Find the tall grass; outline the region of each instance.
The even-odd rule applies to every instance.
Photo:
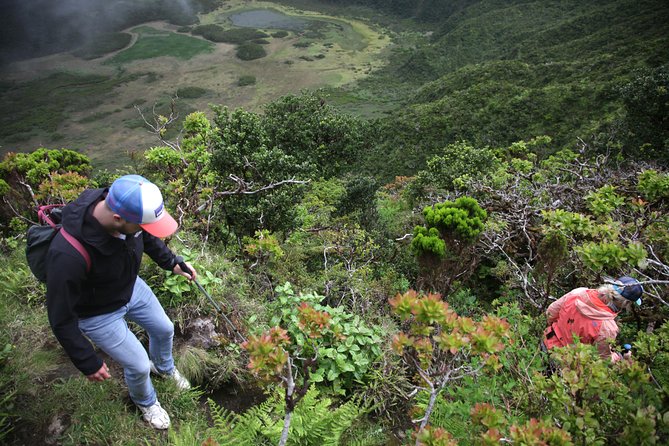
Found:
[[[142,33],[135,44],[130,48],[121,52],[110,59],[105,63],[114,64],[122,64],[134,61],[164,56],[169,56],[184,60],[191,59],[199,54],[212,52],[215,47],[211,43],[185,35],[172,33],[164,34]]]

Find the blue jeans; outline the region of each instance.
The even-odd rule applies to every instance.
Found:
[[[123,367],[126,382],[130,396],[135,404],[146,407],[155,404],[157,397],[150,378],[150,368],[149,355],[159,373],[171,374],[175,366],[172,354],[172,343],[174,332],[174,325],[167,316],[155,295],[147,284],[139,276],[136,281],[131,299],[126,305],[111,313],[80,319],[78,324],[81,331],[95,344]],[[149,354],[128,327],[126,319],[136,323],[147,331],[149,338]]]

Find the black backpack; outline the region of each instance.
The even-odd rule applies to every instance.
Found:
[[[65,205],[59,204],[53,205],[46,205],[38,207],[38,216],[39,224],[29,227],[27,235],[26,254],[27,262],[32,272],[39,281],[46,282],[46,258],[51,242],[58,232],[80,253],[86,262],[86,271],[89,272],[91,265],[91,259],[89,254],[82,244],[65,230],[60,223],[61,219],[61,208]]]

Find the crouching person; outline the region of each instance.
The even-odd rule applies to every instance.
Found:
[[[611,350],[611,344],[617,337],[619,329],[615,320],[620,311],[630,308],[632,304],[641,305],[642,286],[637,280],[627,276],[616,279],[615,283],[602,285],[598,289],[576,288],[551,304],[547,309],[548,325],[544,333],[542,344],[542,349],[551,349],[555,347],[562,347],[572,344],[576,335],[582,343],[596,346],[601,357],[616,362],[622,359],[622,355]]]
[[[125,380],[132,400],[140,409],[145,420],[155,429],[167,429],[170,424],[169,416],[159,403],[150,376],[152,372],[174,379],[179,388],[186,389],[191,386],[175,367],[172,352],[174,326],[150,288],[138,275],[144,252],[162,268],[194,280],[196,273],[190,264],[192,276],[181,270],[175,259],[175,255],[160,238],[172,235],[177,229],[177,223],[164,208],[163,199],[158,187],[139,175],[126,175],[114,181],[110,188],[85,190],[78,198],[62,210],[62,228],[71,236],[79,240],[90,258],[90,262],[59,232],[52,242],[47,257],[47,302],[49,321],[54,334],[76,367],[91,381],[103,381],[111,377],[107,365],[97,355],[88,338],[123,367]],[[134,321],[147,332],[149,339],[148,353],[128,327],[126,320]]]

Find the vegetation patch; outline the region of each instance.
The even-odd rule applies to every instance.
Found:
[[[277,38],[283,38],[288,36],[289,35],[288,31],[283,30],[279,30],[271,34],[272,37]]]
[[[252,75],[244,75],[239,78],[237,85],[241,87],[251,85],[255,85],[256,83],[256,77]]]
[[[210,41],[235,44],[240,44],[251,40],[265,38],[269,37],[269,35],[261,31],[250,28],[236,28],[227,30],[218,25],[212,24],[208,25],[203,25],[195,27],[192,31],[192,34],[201,36]]]
[[[177,89],[176,93],[179,98],[188,99],[194,99],[199,98],[203,96],[207,93],[207,90],[203,88],[194,86],[190,86],[188,87],[184,87]]]
[[[113,113],[112,111],[104,111],[100,112],[97,112],[93,114],[87,116],[79,120],[79,123],[88,123],[103,119]]]
[[[250,42],[239,45],[236,54],[239,59],[247,61],[262,58],[266,56],[267,54],[264,48],[260,45],[256,43]]]
[[[108,33],[96,37],[84,46],[74,51],[71,53],[77,57],[89,60],[101,57],[105,55],[122,49],[129,45],[132,39],[131,33]]]
[[[141,27],[141,33],[136,43],[130,48],[121,52],[104,63],[119,64],[128,63],[137,60],[141,60],[164,56],[169,56],[184,60],[191,59],[199,54],[211,52],[214,48],[213,44],[196,38],[179,34],[161,32],[149,27]],[[158,32],[149,31],[145,31],[145,28],[153,29]]]
[[[120,85],[140,78],[142,74],[127,74],[115,77],[87,74],[86,75],[62,72],[53,74],[44,78],[16,85],[11,89],[2,94],[0,102],[0,138],[6,141],[10,137],[16,141],[26,137],[36,132],[53,133],[72,111],[84,111],[100,105],[104,102],[106,96],[115,88]]]

